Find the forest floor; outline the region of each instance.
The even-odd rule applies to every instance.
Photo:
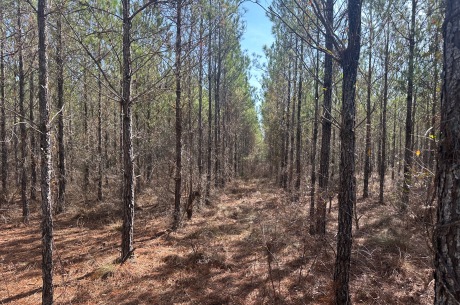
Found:
[[[119,253],[121,220],[114,203],[93,203],[89,206],[77,203],[55,219],[55,304],[259,304],[329,304],[331,300],[337,214],[336,198],[328,215],[327,235],[322,238],[308,235],[308,198],[296,203],[290,202],[288,195],[267,180],[234,181],[212,199],[212,206],[202,208],[176,232],[165,232],[171,221],[169,208],[160,203],[151,190],[138,197],[135,221],[135,258],[122,265],[116,263]],[[376,198],[359,199],[357,204],[360,228],[354,232],[350,286],[354,304],[433,304],[432,256],[429,246],[429,238],[424,226],[421,210],[410,209],[405,215],[399,215],[393,192],[389,191],[386,205],[379,205]],[[39,210],[35,202],[29,226],[21,223],[19,204],[10,205],[0,211],[0,304],[41,304],[41,242]]]

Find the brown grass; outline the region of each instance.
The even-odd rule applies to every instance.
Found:
[[[120,232],[119,202],[92,203],[88,206],[76,203],[65,213],[55,217],[55,304],[298,304],[330,304],[332,297],[331,280],[335,256],[336,202],[333,202],[333,211],[328,217],[328,234],[323,238],[308,236],[308,199],[304,198],[299,204],[285,199],[291,197],[265,180],[235,181],[213,198],[213,207],[203,207],[175,233],[157,234],[170,226],[169,210],[148,189],[138,200],[139,209],[135,217],[135,258],[121,266],[115,263],[119,255]],[[387,205],[378,205],[374,197],[358,201],[358,212],[360,216],[360,230],[355,232],[350,285],[354,304],[430,304],[433,300],[431,256],[423,223],[411,214],[417,213],[415,206],[405,215],[401,215],[390,201],[395,199],[388,195]],[[2,232],[0,238],[0,304],[41,304],[41,261],[38,207],[34,205],[30,226],[21,225],[20,208],[15,204],[0,212],[0,228]]]

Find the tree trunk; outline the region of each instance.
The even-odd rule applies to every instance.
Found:
[[[198,92],[198,126],[198,184],[198,191],[202,194],[202,190],[203,160],[203,125],[202,118],[203,86],[203,18],[200,19],[199,42],[199,77],[198,81],[199,85]],[[202,10],[202,7],[200,7],[200,14]]]
[[[72,184],[74,181],[74,175],[71,173],[74,173],[74,163],[75,157],[74,146],[74,138],[73,119],[72,119],[74,114],[72,106],[73,103],[69,103],[67,110],[68,120],[68,135],[66,144],[67,158],[67,168],[68,172],[67,175],[68,179]]]
[[[12,140],[13,140],[13,145],[14,165],[14,169],[15,173],[14,177],[15,183],[15,187],[21,188],[20,187],[21,173],[19,169],[19,159],[18,152],[19,154],[18,141],[18,137],[14,136]],[[17,120],[19,111],[18,110],[18,103],[17,99],[13,99],[13,134],[15,135],[19,134],[18,129],[17,131],[18,122]]]
[[[329,175],[329,168],[331,131],[331,127],[332,88],[332,56],[325,52],[323,91],[324,96],[323,105],[322,132],[320,159],[319,182],[319,192],[316,213],[316,233],[324,235],[326,231],[326,216],[327,194]],[[327,0],[326,5],[326,19],[329,26],[326,30],[326,45],[325,43],[326,49],[332,52],[333,46],[333,38],[332,33],[334,13],[333,8],[334,0]]]
[[[188,161],[189,186],[188,193],[190,198],[195,191],[193,189],[194,165],[193,159],[194,161],[194,135],[192,117],[193,102],[192,101],[192,73],[191,73],[193,64],[191,54],[192,50],[192,36],[195,29],[193,20],[194,16],[194,12],[192,8],[190,8],[190,13],[189,17],[190,23],[190,27],[188,35],[186,54],[188,54],[187,61],[187,65],[185,68],[188,72],[186,75],[187,97],[188,111],[187,115],[188,137]],[[189,219],[191,219],[193,211],[193,200],[187,202],[187,214],[190,215]]]
[[[209,23],[208,46],[208,128],[207,159],[207,165],[206,188],[205,201],[208,206],[210,203],[211,176],[212,172],[212,56],[211,52],[212,46],[212,25],[211,14],[212,0],[209,0],[209,10],[208,15]]]
[[[215,187],[221,187],[222,172],[221,171],[221,162],[220,149],[221,151],[220,138],[221,132],[220,128],[221,122],[221,110],[220,91],[222,67],[222,36],[221,31],[220,20],[221,16],[219,16],[219,20],[217,22],[217,55],[216,53],[217,60],[216,64],[215,85],[215,92],[214,90],[215,97],[214,120],[214,142],[215,152],[214,156],[215,160],[214,177],[214,183]],[[220,1],[219,3],[219,9],[220,7]]]
[[[394,103],[393,122],[393,145],[391,160],[392,172],[391,176],[393,181],[395,178],[395,165],[397,149],[396,144],[396,131],[397,111],[397,107],[396,103]]]
[[[295,201],[299,200],[300,193],[301,175],[301,137],[302,133],[301,124],[301,117],[302,95],[302,87],[303,77],[302,70],[303,64],[302,66],[303,60],[303,41],[301,41],[300,50],[300,62],[299,77],[297,105],[297,118],[296,141],[296,170],[295,193]]]
[[[430,135],[435,135],[436,133],[435,127],[436,121],[436,110],[438,102],[438,97],[437,93],[438,87],[438,58],[437,54],[439,49],[439,39],[438,28],[436,27],[435,39],[434,44],[434,56],[433,60],[434,72],[433,95],[433,98],[431,112],[431,128]],[[434,168],[434,157],[436,153],[436,142],[434,137],[429,137],[429,155],[428,168],[432,171]]]
[[[355,157],[355,117],[356,113],[355,100],[356,81],[359,62],[360,48],[361,24],[361,0],[348,0],[348,45],[343,54],[342,62],[343,76],[342,113],[341,131],[340,188],[338,200],[339,207],[338,220],[337,250],[334,273],[335,304],[351,304],[351,300],[349,290],[349,281],[352,241],[352,229],[353,207],[356,200]]]
[[[309,213],[310,219],[310,225],[309,232],[312,236],[315,232],[315,200],[316,178],[316,157],[317,149],[318,127],[319,89],[319,53],[318,49],[316,55],[315,78],[315,101],[314,116],[313,135],[311,159],[311,179],[310,202],[310,209]],[[318,35],[319,37],[319,30]]]
[[[415,21],[417,0],[412,0],[412,4],[411,25],[409,37],[409,56],[408,71],[407,102],[406,118],[405,129],[405,139],[404,160],[404,164],[403,175],[404,173],[403,189],[401,201],[401,210],[406,211],[410,198],[409,194],[411,185],[412,154],[413,146],[412,138],[413,128],[413,116],[412,111],[413,89],[414,67],[415,38]]]
[[[85,150],[89,150],[89,146],[88,121],[88,95],[87,76],[87,72],[86,68],[83,72],[83,130],[85,138],[84,143]],[[86,205],[88,202],[89,184],[90,170],[89,161],[89,157],[88,153],[84,153],[83,170],[83,185],[82,189],[85,203]]]
[[[121,263],[133,255],[133,238],[134,208],[135,201],[134,194],[134,171],[133,156],[132,133],[132,103],[130,99],[131,89],[131,39],[130,35],[131,23],[131,19],[129,15],[130,11],[130,0],[122,0],[123,10],[123,57],[122,80],[122,108],[123,122],[122,126],[123,136],[123,200],[123,219],[122,232],[121,255]]]
[[[292,81],[293,85],[292,94],[292,99],[290,124],[291,128],[289,130],[289,139],[290,144],[289,148],[288,167],[288,191],[292,193],[292,187],[294,168],[294,159],[295,135],[294,131],[295,127],[296,110],[297,88],[298,63],[297,49],[298,47],[298,39],[296,35],[293,52],[294,56],[294,73]]]
[[[221,99],[221,109],[220,113],[221,121],[221,132],[220,141],[221,145],[220,170],[220,178],[219,185],[221,188],[225,187],[226,179],[227,179],[226,174],[226,169],[227,163],[226,159],[227,153],[227,140],[228,136],[227,131],[228,109],[227,89],[226,82],[227,72],[224,64],[222,68],[223,70],[223,84],[222,88],[223,93]]]
[[[103,167],[104,165],[102,153],[102,80],[102,76],[100,71],[98,71],[97,83],[98,85],[98,119],[97,134],[98,144],[97,148],[98,156],[97,161],[98,159],[98,173],[97,198],[100,203],[103,199],[102,180],[103,182]],[[101,44],[99,41],[98,52],[99,64],[101,64]]]
[[[288,70],[288,77],[287,82],[288,80],[287,93],[286,104],[287,104],[284,116],[284,122],[285,128],[284,133],[283,144],[281,172],[282,172],[282,176],[281,183],[282,181],[282,186],[286,191],[289,185],[288,177],[289,157],[290,135],[290,118],[289,118],[291,102],[291,63],[289,59]]]
[[[180,223],[181,198],[182,168],[182,124],[181,101],[181,51],[182,53],[181,44],[181,22],[182,0],[177,0],[177,7],[176,33],[175,54],[175,67],[176,89],[175,116],[176,147],[175,154],[176,152],[175,183],[175,195],[174,216],[173,229],[175,230],[179,227]]]
[[[387,115],[388,91],[388,84],[389,62],[389,42],[390,38],[389,29],[389,23],[387,23],[386,36],[385,42],[384,76],[383,108],[382,119],[382,129],[381,150],[382,154],[380,167],[379,172],[380,176],[379,187],[379,203],[382,204],[384,203],[384,189],[386,166],[386,149],[387,127],[387,121],[386,123]]]
[[[370,160],[372,152],[371,145],[371,126],[372,122],[371,113],[371,105],[372,83],[372,59],[373,35],[372,12],[372,6],[370,6],[370,18],[369,40],[368,69],[367,88],[366,111],[366,142],[365,155],[364,176],[363,183],[364,181],[363,190],[363,198],[367,198],[369,195],[369,178],[371,170]]]
[[[38,0],[37,14],[38,32],[38,52],[39,74],[39,98],[40,126],[41,176],[42,218],[41,226],[42,232],[42,277],[43,281],[42,296],[42,305],[53,305],[53,231],[52,204],[50,183],[52,163],[51,160],[51,129],[49,117],[50,107],[48,96],[48,60],[47,56],[48,34],[47,20],[48,14],[48,4],[46,0]]]
[[[63,72],[62,37],[61,12],[59,12],[58,15],[56,31],[57,31],[56,46],[57,83],[57,100],[58,122],[58,135],[57,139],[58,143],[58,193],[56,205],[56,213],[60,213],[63,212],[65,204],[66,182],[65,154],[64,137],[64,70]]]
[[[21,171],[20,177],[21,191],[22,213],[24,223],[29,223],[29,217],[30,213],[29,206],[29,202],[27,192],[27,154],[26,150],[27,144],[27,136],[25,118],[26,118],[26,114],[24,106],[25,100],[25,80],[23,56],[22,33],[21,10],[21,4],[19,0],[17,3],[17,32],[18,54],[18,59],[19,97],[19,112],[21,117],[20,130],[20,155],[21,163],[20,161]]]
[[[460,216],[460,114],[460,43],[458,39],[460,35],[460,0],[445,0],[445,19],[443,27],[444,47],[443,72],[443,81],[441,99],[440,145],[438,152],[437,177],[437,193],[438,199],[437,222],[434,234],[435,264],[435,299],[434,304],[460,304],[460,267],[459,260],[460,246],[458,242],[460,235],[458,220]]]
[[[35,131],[33,129],[30,133],[30,142],[31,160],[30,169],[31,173],[30,192],[30,200],[36,200],[36,185],[37,181],[36,162],[36,156],[37,152],[36,147]],[[35,96],[34,79],[33,69],[30,73],[29,90],[29,118],[30,124],[34,124],[34,100]]]
[[[3,145],[1,145],[1,173],[2,195],[0,199],[2,202],[7,196],[7,191],[8,169],[8,152],[6,143],[6,132],[5,95],[5,68],[4,39],[1,39],[0,42],[0,140]],[[2,37],[4,37],[5,33],[3,21],[3,9],[0,13],[0,24]]]
[[[398,172],[397,170],[398,177],[400,176],[402,164],[403,163],[402,160],[402,125],[400,122],[399,127],[398,145]]]
[[[14,158],[15,182],[15,187],[20,188],[20,177],[19,162],[18,151],[19,153],[18,144],[18,138],[19,137],[16,136],[12,137],[13,147]],[[17,99],[14,99],[13,112],[13,134],[15,135],[19,134],[17,129],[18,121],[17,123],[18,111],[18,103]]]

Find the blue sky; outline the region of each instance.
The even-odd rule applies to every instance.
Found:
[[[265,57],[263,51],[263,46],[265,45],[270,46],[274,40],[271,31],[271,23],[264,11],[260,6],[251,2],[244,2],[242,6],[245,11],[243,18],[246,23],[246,29],[241,44],[243,50],[246,50],[250,57],[252,62],[254,58],[253,54],[259,55],[259,63],[266,63]],[[257,89],[261,88],[259,81],[263,72],[251,65],[251,72],[250,84]],[[260,0],[260,2],[266,9],[271,1],[269,0]]]

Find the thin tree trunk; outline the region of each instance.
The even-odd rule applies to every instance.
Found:
[[[330,169],[331,175],[330,173],[329,181],[333,181],[334,185],[337,183],[335,176],[336,169],[337,170],[339,170],[337,164],[336,166],[337,160],[336,162],[337,156],[337,147],[336,142],[337,144],[336,128],[332,128],[331,149],[331,162],[330,166],[331,170]],[[332,213],[331,212],[332,199],[335,194],[338,190],[337,186],[336,188],[332,188],[328,191],[328,195],[327,198],[329,202],[328,214]]]
[[[384,72],[384,90],[383,103],[382,126],[382,137],[381,142],[382,160],[380,168],[379,198],[379,203],[384,204],[384,189],[386,166],[386,149],[387,127],[387,121],[386,123],[387,115],[388,91],[388,84],[389,62],[389,44],[390,36],[389,27],[389,23],[387,23],[385,46]]]
[[[176,10],[177,15],[176,24],[176,32],[175,55],[175,67],[176,89],[175,116],[176,147],[176,152],[175,183],[175,195],[174,216],[173,229],[175,230],[179,227],[180,223],[181,200],[182,166],[182,129],[181,96],[181,51],[182,53],[181,44],[181,25],[182,1],[178,0]]]
[[[88,100],[87,77],[87,71],[86,68],[83,72],[83,130],[85,139],[84,142],[85,151],[89,150],[89,145],[88,141],[89,136],[88,131]],[[83,185],[82,190],[84,198],[85,204],[89,203],[88,202],[89,182],[90,173],[89,160],[89,156],[86,152],[84,155],[83,168]]]
[[[303,54],[303,41],[301,41],[300,46],[300,62],[299,77],[297,110],[297,119],[296,142],[296,170],[295,193],[295,201],[299,200],[300,193],[301,175],[301,137],[302,133],[301,124],[301,117],[302,95],[302,88],[303,76],[302,72]]]
[[[288,191],[292,193],[292,184],[294,177],[294,158],[295,132],[294,134],[297,101],[297,83],[298,63],[297,50],[298,40],[296,35],[295,49],[294,52],[295,57],[294,62],[294,76],[292,80],[293,86],[292,90],[291,121],[291,127],[289,130],[289,144],[290,142],[289,151],[289,162]]]
[[[285,129],[284,132],[284,140],[283,138],[284,143],[282,155],[283,160],[282,163],[282,186],[286,191],[289,185],[288,176],[289,158],[289,153],[290,137],[290,118],[289,118],[291,102],[291,62],[289,59],[288,72],[288,82],[287,93],[286,104],[287,104],[284,116]]]
[[[30,141],[31,161],[30,168],[31,172],[30,199],[32,200],[36,200],[36,185],[37,181],[36,162],[36,155],[37,153],[36,148],[36,144],[35,133],[33,129],[30,133]],[[29,118],[30,124],[34,124],[34,97],[35,97],[34,78],[33,69],[30,74],[29,89]]]
[[[226,179],[226,166],[227,164],[226,159],[227,151],[226,153],[227,143],[227,131],[228,109],[227,91],[226,80],[226,68],[223,64],[223,87],[222,85],[223,96],[221,99],[221,112],[220,110],[221,123],[222,129],[221,127],[220,143],[221,141],[220,172],[220,179],[219,184],[221,188],[225,187]]]
[[[409,37],[409,57],[408,70],[407,103],[405,131],[404,170],[403,191],[401,201],[401,208],[404,212],[409,204],[410,196],[411,178],[413,141],[412,137],[413,129],[413,116],[412,112],[413,108],[412,104],[413,96],[414,61],[415,43],[415,20],[417,0],[412,0],[411,27]]]
[[[14,160],[15,180],[16,186],[19,190],[20,186],[20,170],[18,152],[19,152],[18,143],[18,134],[17,127],[18,123],[17,119],[18,115],[18,103],[17,99],[14,99],[13,112],[13,139],[12,137],[13,143]]]
[[[221,173],[220,138],[221,133],[220,130],[221,121],[220,123],[221,110],[220,91],[222,68],[222,38],[220,22],[220,15],[217,25],[217,55],[216,53],[217,60],[216,64],[215,85],[215,92],[214,90],[215,97],[214,120],[214,142],[215,152],[214,156],[215,160],[214,177],[214,183],[215,187],[221,187],[221,180],[222,178]],[[220,1],[219,3],[219,9],[220,7]]]
[[[72,184],[74,180],[74,175],[71,173],[74,173],[74,162],[75,158],[74,153],[73,122],[73,109],[72,104],[74,103],[69,103],[67,110],[68,122],[68,134],[66,146],[67,156],[67,175],[68,179]]]
[[[393,122],[393,145],[391,161],[392,171],[392,180],[396,179],[395,178],[395,164],[397,148],[396,145],[396,124],[397,112],[397,108],[396,103],[394,103]]]
[[[361,21],[361,0],[348,0],[348,45],[343,54],[342,62],[343,74],[342,115],[341,136],[340,181],[340,190],[338,200],[339,207],[338,220],[337,250],[334,273],[335,304],[351,304],[351,300],[349,290],[349,282],[352,244],[352,230],[353,208],[356,198],[355,159],[355,119],[356,113],[355,98],[356,82],[360,51]]]
[[[432,94],[433,98],[431,105],[431,118],[429,118],[429,114],[427,114],[427,119],[427,124],[430,124],[427,129],[428,133],[426,140],[429,143],[426,143],[427,158],[426,163],[427,168],[425,171],[427,172],[426,179],[427,190],[426,193],[426,203],[431,205],[432,201],[435,184],[434,182],[435,176],[429,174],[435,171],[435,163],[436,143],[435,139],[436,129],[436,111],[438,102],[438,86],[439,72],[438,68],[439,36],[439,30],[437,26],[435,28],[434,50],[433,53],[434,77]],[[428,102],[428,108],[430,106]],[[427,109],[427,113],[430,112]]]
[[[212,46],[212,26],[211,14],[212,0],[209,0],[209,10],[208,15],[209,23],[208,46],[208,129],[207,158],[207,166],[206,189],[206,197],[205,201],[208,206],[210,202],[211,174],[212,174],[212,56],[211,52]]]
[[[398,172],[398,178],[400,175],[403,161],[402,158],[402,154],[403,156],[402,149],[402,125],[400,122],[399,126],[399,130],[398,147],[398,169],[397,174]]]
[[[368,69],[367,88],[366,111],[366,148],[365,157],[364,176],[363,183],[364,181],[363,190],[363,198],[367,198],[369,195],[369,178],[371,171],[371,167],[370,160],[372,152],[371,145],[371,126],[372,122],[371,111],[372,78],[372,60],[373,34],[372,13],[372,9],[370,9],[370,26],[369,33],[370,37],[369,40]]]
[[[233,146],[234,144],[233,153],[233,169],[235,177],[239,176],[238,156],[238,136],[236,133],[234,136],[234,141]]]
[[[2,202],[7,196],[7,191],[8,169],[8,152],[6,138],[6,132],[5,95],[5,66],[4,39],[0,39],[0,104],[0,140],[2,144],[1,147],[1,173],[2,195],[0,199]],[[3,21],[3,9],[0,13],[0,24],[2,37],[4,37],[5,33]]]
[[[202,110],[203,94],[203,18],[200,19],[199,42],[200,43],[199,50],[199,77],[198,84],[199,82],[198,95],[198,129],[198,191],[202,194],[202,187],[203,163],[203,129],[202,114],[203,108]],[[202,11],[202,7],[200,7],[200,12]]]
[[[47,55],[48,35],[47,19],[48,15],[48,4],[46,0],[38,0],[37,12],[38,34],[38,52],[39,74],[39,98],[40,126],[41,138],[40,142],[41,160],[41,176],[42,218],[41,226],[42,232],[42,278],[43,282],[42,295],[42,305],[52,305],[54,288],[53,285],[53,230],[52,207],[51,190],[50,183],[52,163],[51,156],[51,130],[49,114],[50,110],[50,105],[48,97],[48,59]]]
[[[123,200],[123,220],[122,231],[121,254],[121,260],[122,264],[127,259],[133,255],[133,240],[134,208],[135,201],[134,192],[134,167],[132,135],[132,116],[131,87],[131,39],[130,35],[131,23],[131,19],[129,15],[130,11],[130,0],[122,0],[123,10],[123,47],[122,88],[122,108],[123,122],[122,126],[123,134]]]
[[[64,70],[63,72],[62,38],[61,11],[58,15],[56,31],[57,31],[56,44],[56,54],[57,76],[57,100],[58,122],[58,135],[57,139],[58,143],[58,193],[56,205],[56,213],[60,213],[63,212],[65,205],[66,181],[65,155],[64,136]]]
[[[189,54],[187,58],[187,64],[186,68],[187,72],[186,78],[188,111],[187,115],[188,135],[188,150],[189,184],[188,194],[188,198],[192,198],[194,192],[193,188],[194,164],[195,163],[191,161],[194,160],[193,155],[194,144],[193,137],[194,135],[192,117],[192,110],[193,106],[192,101],[192,65],[193,67],[192,58],[190,55],[192,51],[192,37],[194,30],[194,20],[193,22],[194,13],[193,9],[190,9],[190,30],[188,34],[188,37],[186,53]],[[193,212],[193,200],[187,202],[187,214],[190,215],[190,220]]]
[[[26,117],[25,106],[24,108],[25,98],[25,80],[23,56],[22,33],[21,10],[21,4],[19,0],[17,3],[17,32],[18,54],[18,59],[19,97],[19,112],[21,117],[20,130],[20,159],[21,172],[20,177],[21,183],[21,191],[22,213],[24,223],[29,223],[29,214],[30,216],[29,201],[27,195],[27,154],[26,150],[27,142],[27,138],[26,125],[24,121]]]
[[[324,75],[323,90],[324,95],[323,106],[322,131],[319,178],[319,193],[316,212],[316,233],[324,235],[326,231],[326,215],[327,193],[329,177],[329,168],[331,131],[331,127],[332,88],[332,56],[325,52]],[[331,30],[333,26],[334,11],[333,10],[334,0],[326,0],[326,19],[329,25],[326,31],[326,49],[332,51],[333,47],[333,38]]]
[[[434,72],[433,95],[432,107],[431,112],[431,126],[430,135],[435,135],[436,133],[435,127],[436,121],[436,106],[439,102],[437,93],[438,87],[438,80],[439,76],[438,67],[438,58],[437,54],[439,50],[439,35],[437,27],[436,30],[434,46],[434,56],[433,60]],[[432,136],[429,139],[430,144],[429,149],[429,157],[428,166],[430,170],[434,170],[434,158],[436,151],[436,142]]]
[[[460,269],[459,260],[460,246],[458,242],[460,235],[458,220],[460,216],[460,123],[460,47],[458,38],[460,34],[460,0],[445,0],[445,18],[443,28],[444,46],[443,69],[443,81],[441,97],[440,143],[438,151],[437,174],[437,196],[438,200],[437,221],[434,232],[435,268],[435,297],[434,304],[438,305],[445,304],[460,304]]]
[[[151,183],[152,179],[153,167],[153,153],[151,150],[152,145],[152,141],[151,137],[148,137],[148,139],[144,144],[144,149],[148,151],[147,155],[146,156],[145,176],[147,183]],[[152,124],[151,120],[152,116],[151,104],[150,103],[147,107],[147,112],[146,133],[148,134],[152,134]]]
[[[103,163],[102,148],[102,81],[101,77],[102,77],[101,73],[99,70],[97,79],[98,89],[98,122],[97,131],[98,145],[97,149],[98,153],[98,173],[97,198],[100,203],[103,199],[102,180],[103,182],[103,167],[104,161]],[[98,52],[99,64],[101,64],[101,45],[99,41]]]
[[[412,142],[411,147],[415,154],[414,148],[417,147],[417,151],[419,147],[419,137],[415,136],[419,134],[419,124],[417,124],[416,117],[416,111],[418,107],[418,103],[417,99],[418,97],[417,92],[418,94],[417,88],[415,88],[413,96],[412,116],[412,131],[413,129]]]
[[[290,141],[289,154],[289,159],[288,166],[289,170],[288,181],[288,191],[292,193],[292,187],[294,167],[294,161],[295,133],[294,133],[296,113],[297,86],[298,64],[298,58],[297,54],[298,40],[297,35],[295,41],[294,58],[294,74],[292,82],[293,82],[292,99],[291,123],[290,124],[291,128],[289,130]]]
[[[310,218],[310,225],[309,232],[312,236],[315,232],[315,200],[316,178],[316,159],[317,147],[318,129],[319,95],[319,53],[318,49],[316,55],[315,78],[315,100],[314,117],[313,134],[312,139],[313,137],[311,160],[311,180],[310,203],[310,210],[309,214]],[[319,37],[319,30],[318,35]]]

